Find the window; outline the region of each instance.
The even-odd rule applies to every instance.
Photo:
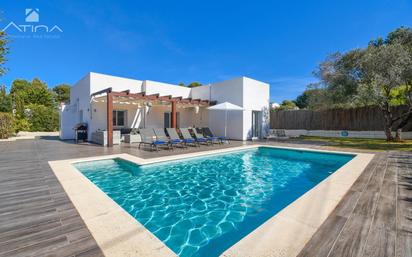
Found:
[[[119,126],[125,126],[126,122],[126,111],[116,110],[114,110],[113,113],[113,126],[121,127]]]
[[[164,115],[164,127],[166,128],[170,128],[171,126],[171,112],[165,112]],[[178,111],[176,114],[176,120],[177,124],[176,124],[179,129],[180,119],[180,114]]]

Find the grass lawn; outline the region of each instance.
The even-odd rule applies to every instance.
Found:
[[[350,148],[364,149],[381,151],[390,150],[408,151],[412,151],[412,140],[405,140],[401,142],[388,142],[383,139],[375,139],[353,138],[329,138],[323,137],[305,136],[299,137],[306,141],[324,142],[331,146]]]

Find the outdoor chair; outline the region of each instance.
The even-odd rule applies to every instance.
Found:
[[[228,140],[223,136],[214,136],[214,135],[210,129],[211,128],[205,127],[203,129],[204,134],[208,137],[215,138],[216,138],[221,141],[219,142],[223,144],[225,140],[226,141]]]
[[[286,130],[281,129],[277,130],[279,129],[271,129],[270,131],[269,129],[269,133],[266,137],[267,140],[272,139],[281,139],[279,140],[285,139],[289,139],[288,135],[287,137],[285,131]]]
[[[196,128],[192,131],[194,132],[196,137],[198,137],[198,135],[203,137],[210,141],[212,144],[213,146],[213,143],[221,143],[221,141],[218,137],[208,136],[204,131],[202,128]]]
[[[158,146],[167,146],[170,150],[171,145],[169,144],[168,140],[162,140],[158,139],[154,132],[154,130],[150,128],[151,129],[147,128],[144,129],[140,129],[141,141],[139,144],[138,148],[140,149],[141,145],[143,144],[150,145],[151,150],[154,149],[157,151],[159,150]]]
[[[173,140],[179,140],[183,142],[184,146],[188,147],[187,146],[188,144],[192,144],[196,146],[196,141],[192,138],[185,138],[181,139],[175,128],[166,128],[166,130],[168,134],[170,139]]]
[[[194,135],[194,138],[200,143],[206,143],[204,144],[209,145],[209,143],[213,144],[211,139],[206,137],[201,133],[198,133],[196,129],[197,128],[193,128],[189,131],[193,132],[190,134]]]
[[[183,138],[187,140],[192,140],[190,139],[194,140],[196,146],[200,146],[201,141],[202,143],[206,143],[206,144],[208,143],[206,139],[201,139],[199,140],[192,136],[188,129],[189,128],[181,128],[179,129],[181,133]]]
[[[179,138],[180,139],[175,139],[169,138],[166,134],[164,130],[164,128],[153,128],[154,132],[158,140],[166,141],[169,142],[169,143],[173,150],[173,146],[176,145],[180,145],[184,147],[186,147],[183,145],[184,141]]]

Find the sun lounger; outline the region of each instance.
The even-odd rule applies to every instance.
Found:
[[[212,144],[216,142],[217,143],[221,143],[221,141],[218,137],[210,136],[207,135],[202,128],[195,128],[193,131],[195,132],[195,136],[198,137],[198,135],[203,137],[210,141]]]
[[[169,142],[169,143],[173,150],[173,146],[175,145],[179,145],[184,146],[183,143],[185,142],[179,138],[180,139],[175,139],[169,138],[166,134],[164,130],[164,128],[153,128],[154,132],[158,140],[166,141]]]
[[[206,127],[202,129],[204,130],[203,131],[205,135],[209,137],[216,138],[221,141],[219,142],[222,143],[225,141],[227,141],[225,137],[223,136],[214,136],[211,130],[209,129],[211,128]]]
[[[169,144],[168,140],[162,140],[158,139],[154,132],[154,130],[150,128],[151,129],[148,128],[144,129],[140,129],[141,141],[139,144],[138,148],[140,149],[142,143],[143,144],[150,145],[152,151],[153,147],[156,151],[160,150],[158,148],[158,146],[167,146],[170,150],[171,145]]]
[[[280,129],[271,129],[270,128],[269,133],[266,137],[267,140],[272,139],[277,139],[281,140],[285,139],[289,139],[288,135],[287,137],[285,131],[286,130]]]
[[[194,128],[192,128],[191,131],[195,138],[199,143],[206,143],[204,144],[209,145],[209,143],[212,143],[211,139],[206,137],[201,133],[197,133],[197,130]]]
[[[184,139],[186,138],[181,139],[177,132],[175,128],[166,128],[166,130],[168,134],[170,139],[178,141],[178,140],[182,141],[185,146],[189,145],[187,144],[192,144],[196,146],[196,141],[192,138]]]
[[[201,139],[199,140],[193,137],[189,131],[188,128],[181,128],[179,129],[184,139],[188,140],[193,139],[197,146],[200,146],[200,143],[204,143],[208,144],[207,140],[205,139]]]

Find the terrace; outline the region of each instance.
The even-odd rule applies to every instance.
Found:
[[[49,166],[47,161],[125,153],[145,159],[191,152],[234,147],[254,143],[236,141],[219,146],[195,148],[189,150],[161,151],[157,153],[137,150],[136,146],[127,144],[110,148],[105,148],[87,144],[78,145],[46,137],[35,140],[18,140],[14,142],[1,142],[0,147],[0,233],[0,256],[54,255],[59,256],[103,256],[102,251]],[[411,197],[412,153],[392,151],[378,153],[359,177],[334,210],[302,250],[298,256],[395,256],[410,256],[412,247]],[[333,150],[334,148],[320,145],[302,144],[297,140],[292,143],[284,142],[266,143],[271,145],[300,147]],[[119,239],[113,239],[113,244]]]
[[[170,127],[175,128],[177,127],[177,110],[178,106],[182,108],[198,108],[198,109],[206,107],[210,104],[209,100],[176,97],[172,97],[172,95],[161,96],[157,94],[146,95],[144,92],[133,94],[128,90],[120,92],[113,92],[111,87],[92,94],[91,97],[93,103],[104,103],[106,108],[107,147],[113,146],[113,132],[114,128],[113,121],[113,117],[114,103],[118,109],[126,109],[131,107],[139,109],[148,104],[149,103],[151,107],[165,107],[170,109]],[[146,123],[146,117],[144,117],[144,123]]]

